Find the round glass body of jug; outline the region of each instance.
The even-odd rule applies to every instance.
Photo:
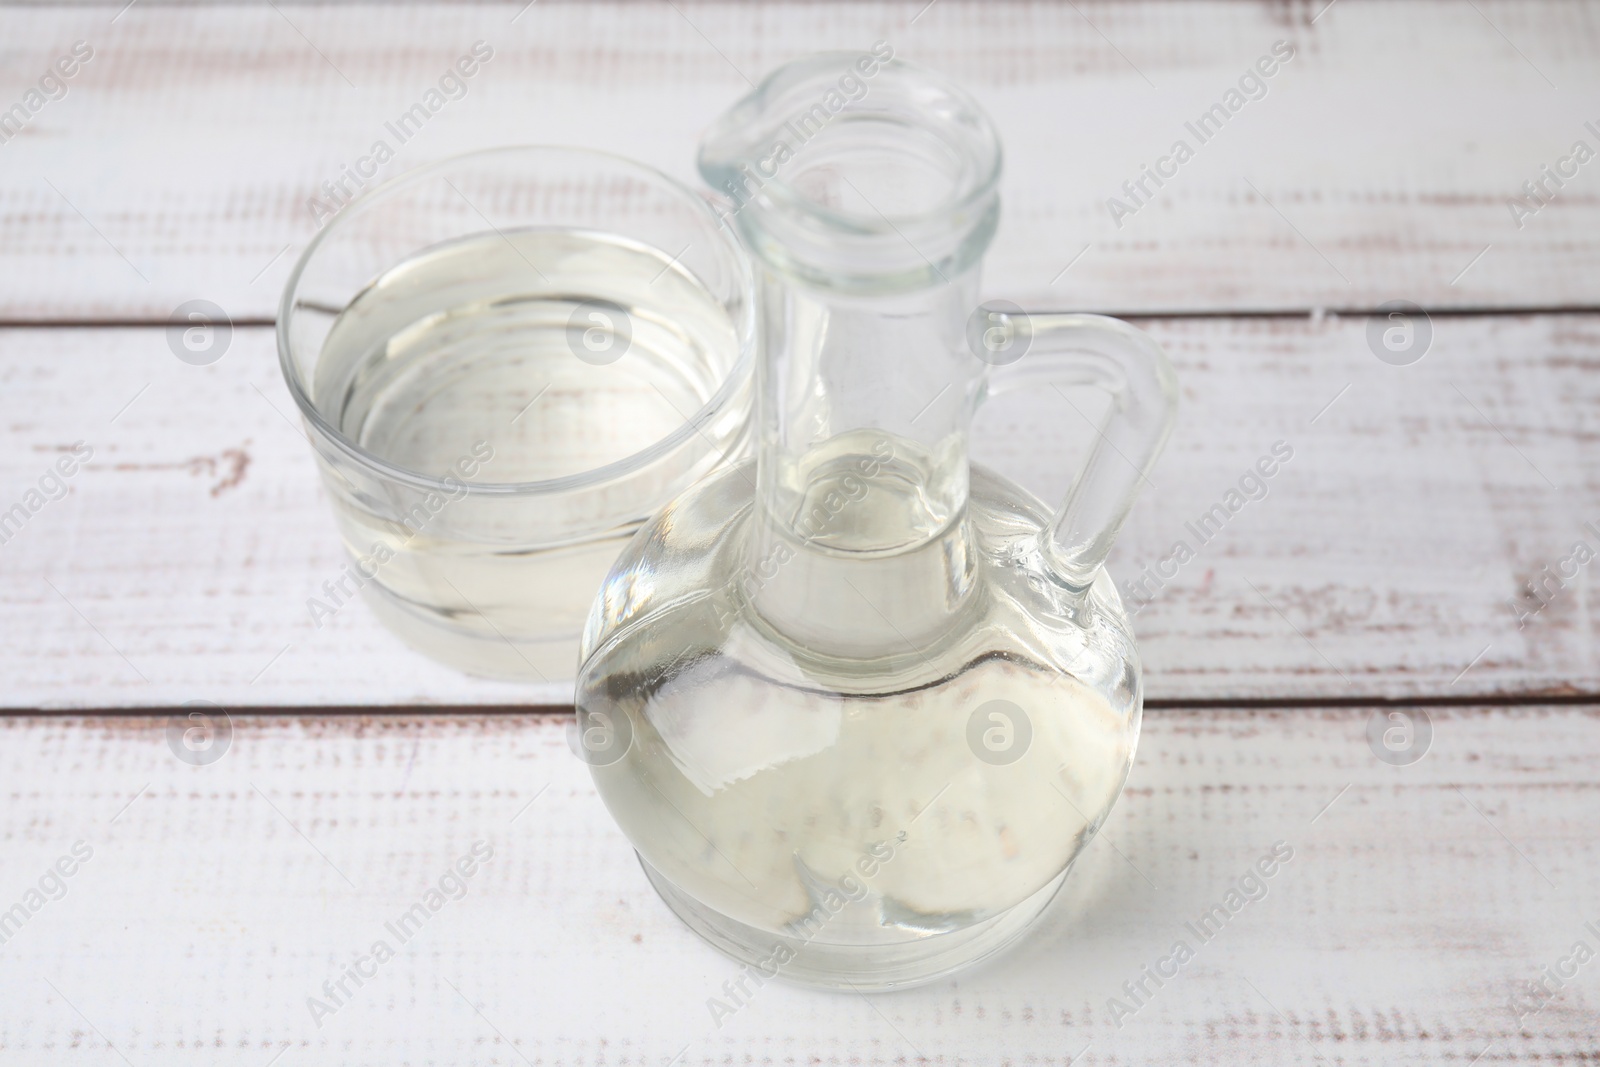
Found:
[[[985,115],[958,87],[878,53],[823,55],[781,68],[713,128],[701,149],[701,174],[731,201],[729,216],[761,271],[764,350],[757,367],[757,457],[691,487],[636,534],[607,578],[584,633],[576,741],[600,792],[666,903],[710,943],[767,976],[864,991],[926,982],[970,965],[1016,940],[1040,916],[1119,795],[1134,755],[1142,698],[1137,653],[1124,608],[1101,562],[1170,426],[1176,387],[1160,350],[1128,325],[1087,316],[1034,316],[1027,325],[978,305],[978,263],[998,220],[999,143]],[[984,397],[1040,378],[1106,385],[1116,400],[1096,452],[1060,513],[967,458],[967,425]],[[836,88],[844,102],[802,140],[792,116]],[[974,316],[1003,349],[1027,329],[1027,362],[1005,361],[972,340]]]

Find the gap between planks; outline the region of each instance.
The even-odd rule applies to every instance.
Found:
[[[1266,713],[1392,707],[1478,708],[1487,709],[1548,706],[1600,708],[1600,693],[1552,694],[1529,693],[1481,696],[1414,696],[1389,699],[1371,696],[1359,697],[1147,699],[1142,708],[1148,712],[1233,711]],[[512,705],[375,705],[234,706],[222,708],[233,718],[318,720],[323,719],[405,719],[428,718],[460,720],[572,715],[574,706],[546,704]],[[0,719],[78,719],[87,722],[100,719],[156,719],[185,714],[191,707],[153,705],[91,708],[0,708]]]
[[[1160,321],[1234,319],[1301,319],[1321,314],[1330,317],[1358,317],[1376,313],[1377,308],[1364,306],[1330,307],[1285,309],[1146,310],[1142,311],[1100,310],[1090,312],[1072,308],[1035,309],[1039,314],[1089,313],[1132,321]],[[1593,304],[1505,305],[1422,307],[1423,313],[1436,318],[1513,317],[1600,314],[1600,303]],[[0,329],[98,329],[167,328],[168,320],[149,318],[72,319],[68,318],[16,319],[0,317]],[[276,318],[240,317],[229,321],[235,328],[276,328]]]

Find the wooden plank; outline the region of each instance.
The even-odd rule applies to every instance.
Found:
[[[886,40],[903,56],[960,78],[993,113],[1006,141],[1005,220],[988,265],[989,289],[1029,306],[1120,311],[1363,308],[1401,297],[1433,308],[1600,305],[1600,163],[1585,167],[1519,228],[1506,201],[1581,139],[1600,147],[1585,121],[1600,123],[1600,22],[1591,3],[1337,3],[1096,3],[856,3],[535,4],[496,5],[173,6],[9,7],[0,12],[1,106],[10,106],[77,39],[96,50],[61,100],[48,103],[0,153],[0,317],[8,321],[165,319],[181,301],[206,297],[241,319],[269,318],[292,260],[318,227],[307,201],[387,134],[384,123],[412,105],[475,40],[488,42],[496,57],[384,167],[379,178],[470,148],[516,142],[572,143],[622,151],[691,181],[694,144],[707,123],[763,73],[795,55]],[[1202,143],[1185,129],[1282,38],[1298,51],[1216,136]],[[1108,200],[1184,138],[1196,155],[1133,216],[1114,221]]]
[[[1184,388],[1179,426],[1111,559],[1111,573],[1128,595],[1149,600],[1136,617],[1149,697],[1160,700],[1261,700],[1600,692],[1593,566],[1567,565],[1577,575],[1539,602],[1525,598],[1522,626],[1510,604],[1547,565],[1559,569],[1577,540],[1600,546],[1600,465],[1594,413],[1600,409],[1600,315],[1436,317],[1430,354],[1408,368],[1381,364],[1367,348],[1365,319],[1295,318],[1158,320],[1143,325],[1171,351]],[[277,370],[269,329],[240,329],[220,363],[196,368],[174,359],[159,328],[0,329],[0,511],[19,501],[63,451],[80,439],[95,450],[90,462],[0,550],[1,707],[175,706],[195,698],[233,706],[568,703],[568,685],[518,686],[469,679],[410,654],[357,605],[316,627],[306,603],[343,564],[327,503]],[[1065,396],[1051,392],[1003,397],[979,415],[974,454],[1048,499],[1062,494],[1093,433]],[[1294,455],[1275,470],[1260,501],[1229,496],[1280,440]],[[1182,539],[1196,554],[1157,589],[1144,568],[1173,570],[1173,546]],[[1204,544],[1190,526],[1219,505],[1227,518]],[[912,412],[927,399],[900,398]]]
[[[75,1064],[146,1064],[667,1064],[782,1063],[1091,1065],[1198,1062],[1256,1065],[1586,1062],[1599,1053],[1600,1001],[1590,960],[1536,1011],[1519,1018],[1511,1003],[1582,941],[1595,950],[1600,873],[1593,766],[1600,757],[1600,722],[1592,707],[1435,711],[1431,752],[1410,767],[1382,765],[1367,747],[1367,709],[1315,712],[1167,712],[1149,716],[1127,791],[1077,866],[1047,923],[1024,947],[976,971],[923,989],[865,998],[767,984],[719,1028],[706,1007],[739,969],[692,937],[658,901],[565,742],[563,718],[240,720],[220,761],[189,767],[168,751],[163,720],[0,719],[0,902],[10,908],[80,841],[93,853],[0,947],[0,1053],[13,1062]],[[478,840],[494,854],[410,941],[317,1025],[306,1003],[354,962]],[[1280,841],[1294,853],[1206,942],[1186,929]],[[1108,1003],[1182,939],[1195,955],[1118,1026]]]

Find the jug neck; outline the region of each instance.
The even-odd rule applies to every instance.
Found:
[[[756,370],[757,497],[762,507],[800,542],[838,551],[880,553],[908,549],[933,538],[959,519],[967,499],[969,422],[983,379],[983,365],[964,348],[964,326],[976,301],[979,273],[974,269],[946,284],[888,297],[866,298],[819,290],[764,272],[763,317],[764,356]]]
[[[949,82],[878,55],[840,53],[800,61],[780,69],[714,126],[701,150],[701,174],[732,199],[731,220],[756,259],[762,287],[763,356],[757,370],[757,519],[749,546],[750,598],[761,618],[813,652],[871,658],[931,640],[958,616],[971,588],[974,567],[966,530],[968,425],[987,369],[967,342],[968,324],[979,304],[979,262],[998,223],[999,140],[978,106]]]
[[[767,274],[764,310],[766,354],[757,369],[757,505],[746,558],[747,592],[756,614],[794,643],[815,653],[853,659],[893,657],[932,643],[957,620],[972,588],[974,562],[966,520],[969,416],[982,377],[958,341],[979,280],[975,269],[946,285],[872,300],[817,290]]]

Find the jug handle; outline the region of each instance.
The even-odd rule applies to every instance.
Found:
[[[1028,341],[1021,359],[989,371],[988,397],[1020,388],[1052,388],[1062,385],[1095,385],[1110,393],[1113,405],[1100,426],[1086,465],[1073,483],[1042,544],[1044,559],[1060,582],[1078,592],[1091,586],[1175,423],[1178,397],[1177,378],[1163,350],[1150,336],[1121,320],[1100,315],[989,311],[990,321]]]

